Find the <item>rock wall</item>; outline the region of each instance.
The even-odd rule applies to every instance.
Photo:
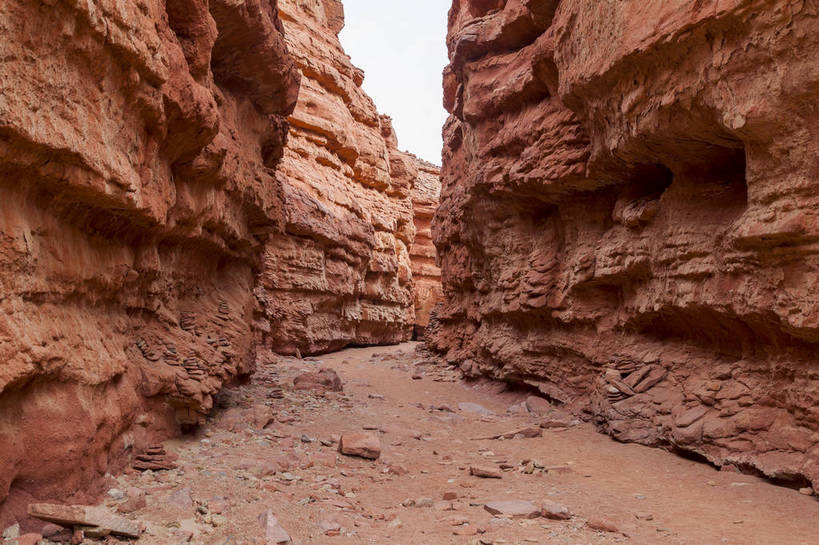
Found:
[[[812,0],[703,0],[695,2],[592,0],[454,0],[449,18],[450,65],[444,73],[445,104],[452,114],[445,128],[442,203],[432,228],[441,259],[446,301],[431,332],[431,343],[468,372],[532,385],[556,402],[584,411],[617,439],[696,452],[719,466],[730,465],[787,480],[819,482],[819,274],[817,204],[819,177],[819,7]]]
[[[295,111],[290,118],[291,129],[280,171],[284,179],[283,196],[286,212],[285,231],[270,238],[265,248],[264,271],[257,291],[259,343],[278,352],[312,354],[336,350],[348,345],[396,343],[410,338],[414,321],[409,249],[414,237],[412,204],[410,193],[416,171],[409,157],[398,151],[389,118],[380,117],[372,100],[361,89],[364,73],[352,65],[337,37],[344,24],[343,8],[339,0],[280,0],[279,7],[289,48],[303,75],[301,91]]]
[[[4,0],[0,8],[0,310],[0,527],[24,510],[29,498],[82,501],[106,471],[120,469],[132,454],[186,425],[199,422],[222,383],[253,369],[254,280],[267,234],[285,231],[283,186],[275,170],[284,150],[288,116],[294,108],[300,76],[286,50],[274,0],[201,0],[117,2],[112,0],[70,1]]]
[[[439,203],[441,186],[440,177],[440,168],[436,166],[419,159],[417,161],[418,175],[411,195],[414,213],[414,222],[416,233],[414,242],[410,249],[413,278],[413,292],[415,308],[415,338],[423,338],[432,310],[442,297],[441,272],[436,263],[436,250],[432,239],[431,222]]]

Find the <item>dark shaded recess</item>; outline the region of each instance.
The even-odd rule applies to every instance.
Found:
[[[639,165],[634,168],[630,176],[631,180],[620,193],[620,196],[629,200],[650,200],[659,199],[662,195],[672,184],[674,179],[673,174],[669,168],[662,164],[649,164]]]
[[[692,305],[684,308],[667,306],[657,311],[636,316],[623,328],[627,332],[640,334],[666,341],[681,340],[711,347],[724,356],[739,357],[781,349],[803,349],[807,351],[815,350],[817,343],[810,343],[788,334],[779,319],[773,315],[751,314],[741,316],[722,311],[703,305]]]

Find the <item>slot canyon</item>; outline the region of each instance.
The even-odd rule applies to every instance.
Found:
[[[446,113],[439,166],[402,143],[403,112],[380,111],[341,34],[352,17],[340,0],[0,0],[0,545],[508,544],[818,545],[819,537],[819,177],[819,3],[815,0],[449,0],[439,31],[449,62],[434,84]],[[398,66],[397,42],[369,44]],[[419,21],[434,2],[418,1]]]

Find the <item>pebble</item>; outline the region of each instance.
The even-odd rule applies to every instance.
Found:
[[[800,494],[807,496],[812,496],[814,492],[812,488],[808,487],[804,487],[806,488],[800,488],[799,490]]]
[[[111,488],[113,489],[108,490],[107,494],[111,499],[116,500],[121,500],[125,498],[125,494],[122,490],[115,488]]]

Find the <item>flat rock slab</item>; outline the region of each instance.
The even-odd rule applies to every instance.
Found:
[[[504,516],[512,518],[517,518],[532,519],[541,516],[541,509],[531,502],[522,500],[505,500],[503,501],[495,501],[489,502],[484,505],[484,509],[493,515],[498,516]]]
[[[503,433],[492,435],[473,438],[472,440],[495,440],[503,438],[503,439],[526,438],[532,438],[541,437],[543,432],[539,427],[526,427]]]
[[[264,535],[265,536],[264,545],[272,545],[293,544],[289,535],[280,524],[277,518],[272,511],[268,510],[263,513],[258,517],[263,527]]]
[[[490,416],[495,414],[494,412],[478,404],[469,402],[461,402],[458,406],[461,411],[468,413],[477,414],[485,416]]]
[[[343,435],[339,443],[339,450],[343,455],[354,456],[373,460],[378,459],[381,453],[381,446],[379,438],[375,435],[371,433],[354,433]]]
[[[103,507],[93,506],[45,504],[29,504],[28,511],[29,516],[50,522],[66,526],[82,526],[92,528],[95,533],[102,534],[110,534],[133,538],[137,538],[141,535],[138,526],[130,520],[116,516]]]
[[[470,466],[470,474],[477,477],[486,478],[493,478],[498,479],[502,478],[501,471],[497,469],[492,467],[484,466]]]

